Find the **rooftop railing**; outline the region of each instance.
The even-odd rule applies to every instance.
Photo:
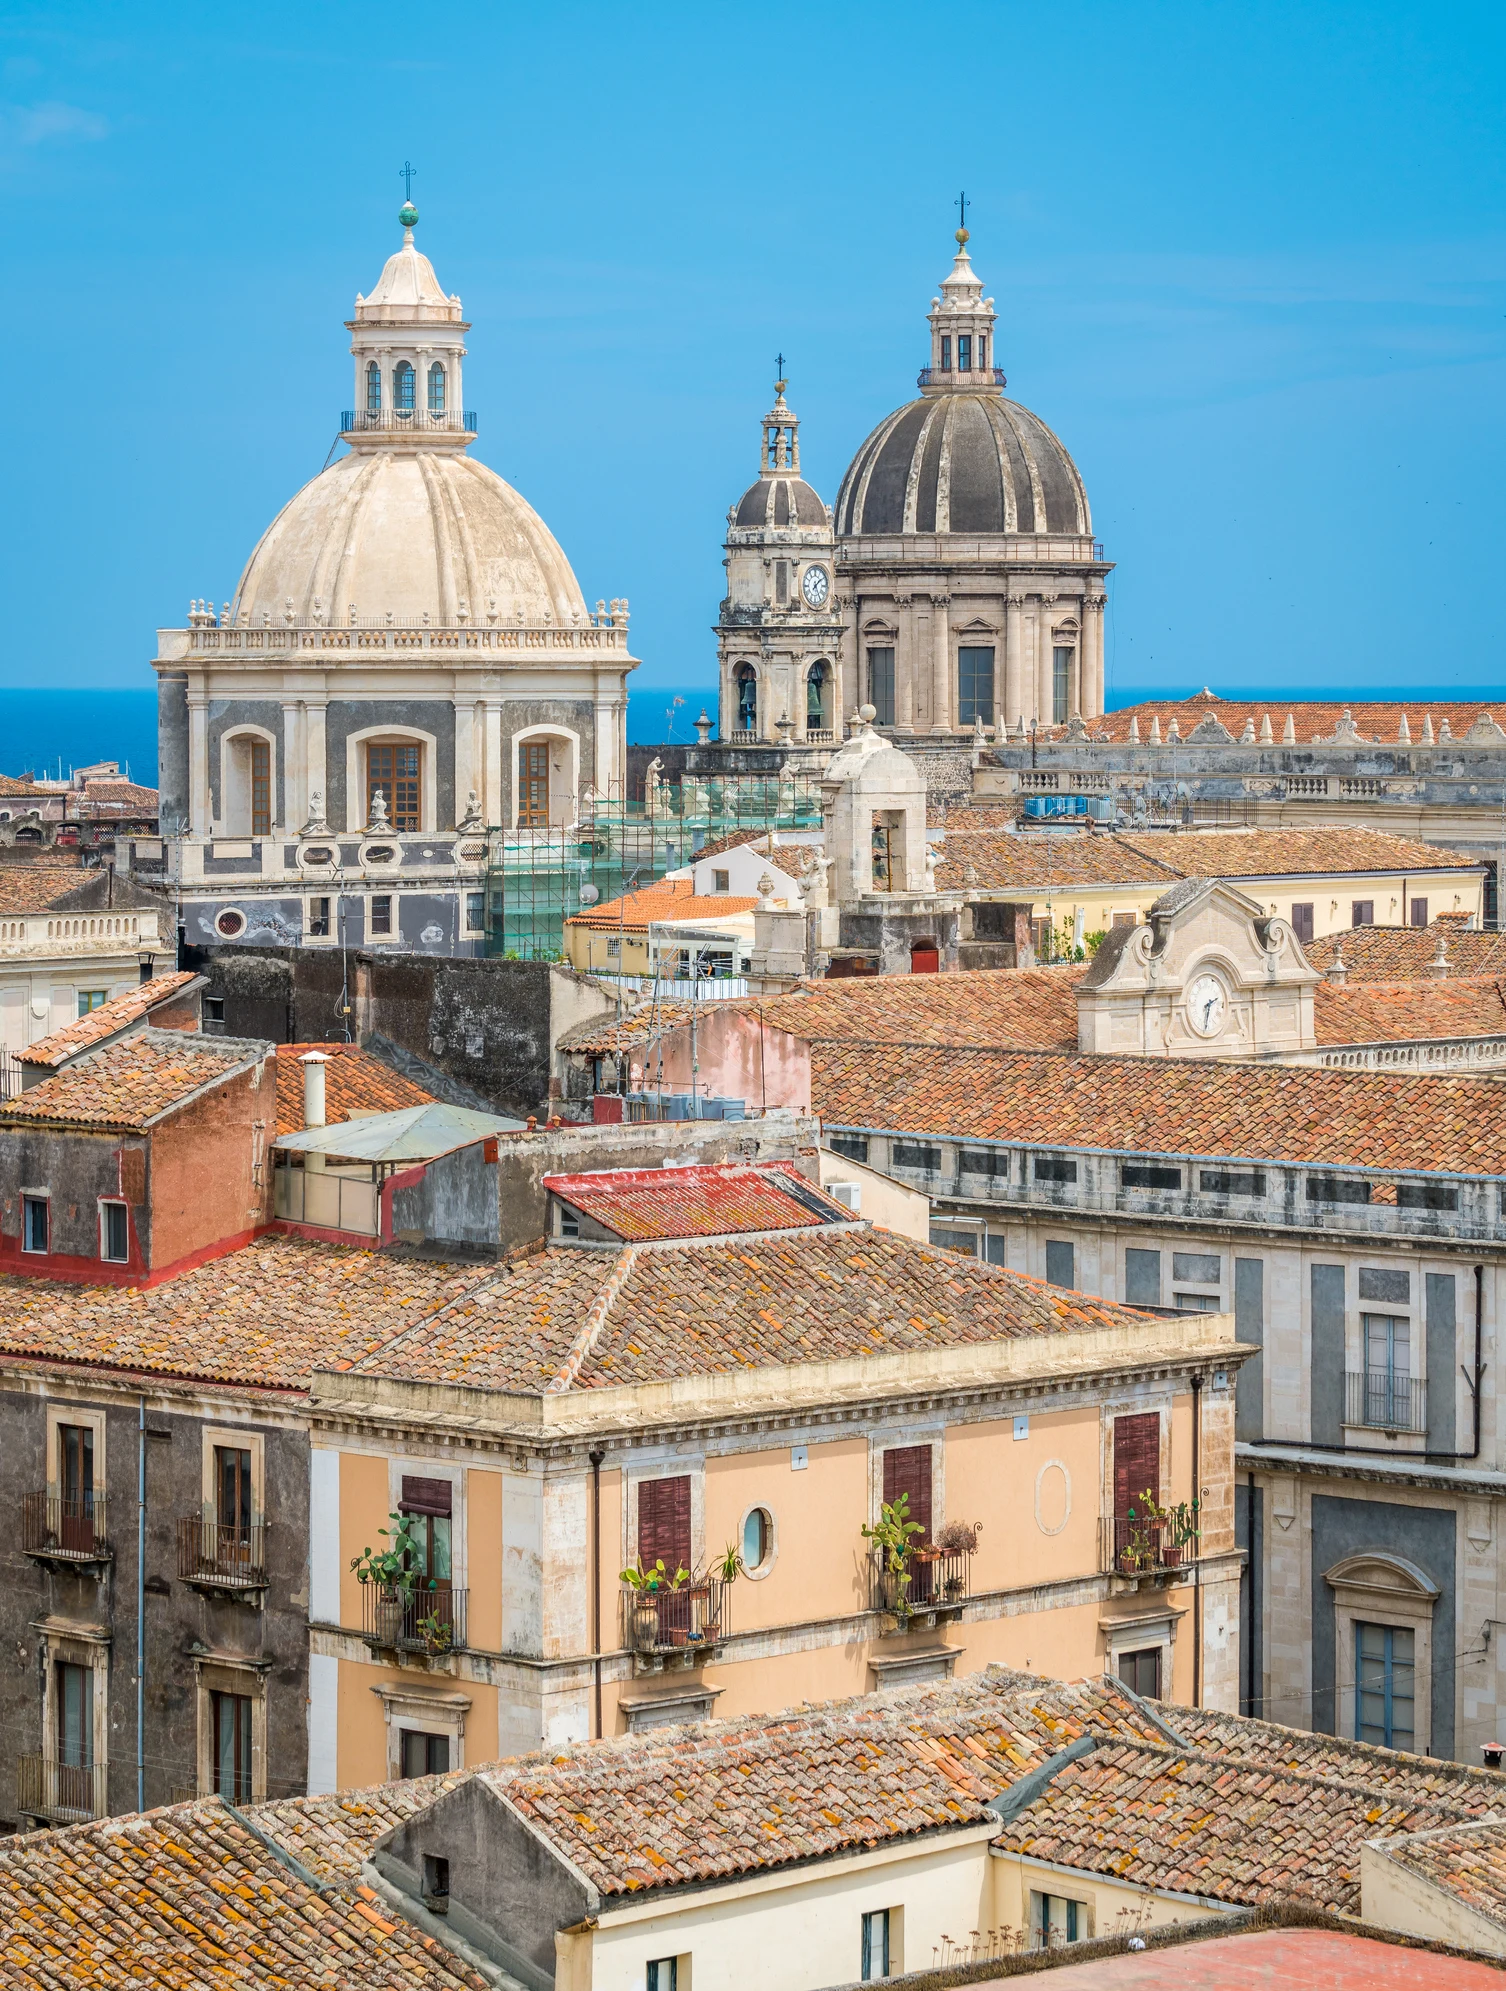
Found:
[[[341,418],[341,434],[438,432],[475,434],[477,428],[477,416],[474,411],[434,410],[423,409],[403,410],[385,408],[378,410],[343,411]]]

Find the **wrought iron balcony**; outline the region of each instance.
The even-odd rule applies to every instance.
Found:
[[[1346,1379],[1347,1391],[1346,1422],[1350,1425],[1403,1433],[1425,1434],[1427,1429],[1427,1387],[1425,1379],[1372,1372],[1348,1372]]]
[[[730,1586],[718,1576],[692,1576],[680,1587],[649,1591],[623,1586],[624,1643],[638,1655],[680,1654],[689,1657],[700,1656],[726,1638],[730,1630]]]
[[[438,1585],[432,1589],[369,1583],[362,1585],[363,1639],[377,1648],[439,1657],[465,1648],[467,1590]]]
[[[1197,1559],[1197,1543],[1194,1515],[1189,1507],[1180,1506],[1166,1518],[1149,1519],[1133,1513],[1101,1520],[1101,1568],[1105,1573],[1132,1578],[1168,1576],[1187,1568]]]
[[[267,1588],[266,1548],[267,1524],[258,1521],[246,1527],[222,1526],[196,1516],[180,1518],[178,1525],[179,1580],[204,1590],[240,1592]]]
[[[871,1555],[871,1609],[894,1616],[902,1629],[914,1618],[933,1623],[938,1615],[959,1611],[970,1594],[971,1554],[922,1548],[911,1552],[902,1571],[891,1568],[886,1553],[878,1549]]]
[[[475,434],[477,430],[476,411],[432,410],[422,409],[404,410],[384,408],[377,410],[343,411],[341,418],[341,434],[438,432]]]
[[[107,1815],[107,1766],[103,1764],[71,1765],[45,1755],[19,1757],[17,1764],[17,1809],[22,1818],[36,1818],[56,1824],[71,1824],[102,1818]]]
[[[50,1490],[24,1495],[22,1507],[22,1552],[40,1561],[58,1565],[100,1563],[113,1558],[106,1527],[106,1499],[103,1493],[69,1497]]]

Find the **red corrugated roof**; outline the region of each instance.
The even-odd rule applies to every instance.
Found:
[[[789,1163],[719,1164],[644,1170],[605,1171],[545,1178],[545,1186],[556,1196],[628,1242],[639,1242],[797,1229],[851,1221],[851,1213],[820,1190]]]

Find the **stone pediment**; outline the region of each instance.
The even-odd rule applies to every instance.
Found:
[[[1481,713],[1476,719],[1464,736],[1465,743],[1475,744],[1489,744],[1493,745],[1506,743],[1506,733],[1489,713]]]
[[[1187,737],[1189,744],[1208,743],[1212,744],[1232,742],[1234,736],[1229,731],[1215,715],[1210,713],[1202,717]]]

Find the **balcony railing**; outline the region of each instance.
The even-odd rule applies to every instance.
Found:
[[[70,1497],[48,1491],[25,1494],[22,1505],[22,1552],[48,1561],[85,1563],[104,1561],[112,1556],[106,1528],[106,1499],[103,1493]]]
[[[1133,1515],[1106,1518],[1101,1521],[1101,1568],[1107,1573],[1123,1576],[1140,1577],[1167,1573],[1185,1568],[1197,1559],[1197,1536],[1188,1532],[1191,1525],[1189,1512],[1178,1508],[1167,1521],[1149,1520]]]
[[[701,1652],[726,1638],[730,1629],[730,1586],[717,1576],[695,1576],[678,1588],[649,1592],[623,1587],[624,1643],[637,1653]]]
[[[1346,1422],[1351,1425],[1405,1433],[1427,1433],[1426,1383],[1424,1379],[1392,1375],[1385,1372],[1349,1372],[1346,1377],[1347,1391]]]
[[[871,1559],[871,1608],[904,1619],[920,1613],[930,1613],[960,1606],[970,1594],[971,1554],[922,1549],[911,1553],[904,1572],[888,1568],[886,1555],[876,1550]]]
[[[231,1591],[267,1588],[266,1538],[268,1525],[258,1522],[245,1527],[222,1526],[198,1517],[182,1517],[178,1522],[179,1580],[201,1587],[212,1587]]]
[[[416,432],[476,433],[477,417],[474,411],[433,411],[425,409],[401,410],[385,409],[344,411],[341,417],[341,434],[378,432],[389,433]]]
[[[929,366],[921,369],[917,377],[917,383],[921,388],[932,384],[955,385],[964,387],[988,384],[1001,388],[1007,385],[1005,371],[996,367],[948,368],[934,368]]]
[[[107,1766],[103,1764],[70,1765],[44,1755],[19,1757],[17,1765],[17,1808],[22,1818],[38,1818],[57,1824],[79,1823],[107,1816]]]
[[[436,1658],[466,1647],[466,1590],[442,1586],[431,1590],[367,1583],[361,1586],[363,1611],[362,1635],[369,1643],[384,1649],[420,1653]]]

